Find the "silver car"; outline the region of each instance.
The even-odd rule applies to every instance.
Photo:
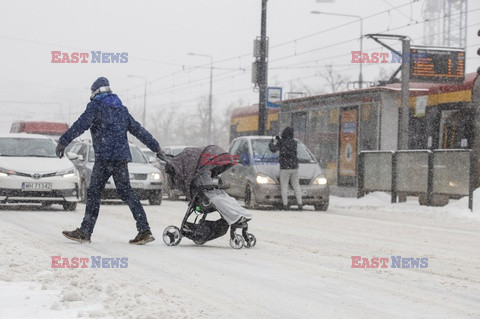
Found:
[[[231,157],[237,164],[222,174],[219,183],[229,184],[230,188],[226,190],[231,196],[238,198],[244,198],[246,206],[251,209],[256,209],[260,205],[272,205],[276,207],[282,207],[282,202],[279,179],[280,171],[280,166],[278,162],[278,153],[270,152],[268,145],[272,137],[260,136],[247,136],[234,139],[231,144],[229,150]],[[300,185],[302,193],[303,205],[313,205],[316,210],[326,211],[328,209],[330,192],[324,172],[310,152],[301,141],[298,141],[298,150]],[[293,190],[289,189],[288,193],[289,203],[295,206],[296,202]]]
[[[132,157],[132,161],[128,163],[128,168],[130,176],[130,181],[131,185],[140,200],[148,200],[151,205],[160,205],[162,200],[162,185],[163,181],[162,174],[159,169],[148,163],[147,159],[137,146],[130,144],[130,150]],[[73,163],[80,173],[80,198],[84,203],[86,199],[86,190],[90,182],[93,167],[95,159],[93,147],[90,141],[77,142],[70,147],[67,156]],[[114,199],[119,199],[112,176],[109,178],[101,199],[107,200]]]

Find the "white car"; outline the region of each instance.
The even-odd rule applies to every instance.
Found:
[[[0,203],[40,203],[45,206],[53,204],[61,204],[65,210],[75,210],[78,201],[79,187],[79,175],[73,164],[65,157],[59,159],[55,153],[56,143],[49,137],[38,135],[21,133],[17,134],[0,135]]]

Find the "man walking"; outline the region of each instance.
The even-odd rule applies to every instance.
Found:
[[[294,190],[299,211],[303,209],[302,202],[302,196],[299,181],[299,177],[298,168],[299,168],[297,152],[297,143],[294,137],[294,131],[292,127],[286,127],[281,134],[281,138],[276,135],[276,144],[273,138],[270,142],[269,147],[270,151],[275,152],[279,151],[280,177],[281,195],[284,209],[289,210],[288,201],[288,193],[289,183],[291,184]]]
[[[66,146],[74,139],[90,128],[95,156],[95,161],[89,186],[87,190],[86,210],[81,227],[73,231],[63,231],[63,235],[69,239],[80,242],[89,242],[99,213],[101,197],[107,181],[112,175],[119,196],[129,207],[135,220],[138,233],[135,239],[128,241],[132,244],[142,245],[154,240],[147,219],[146,214],[141,203],[131,187],[127,165],[131,158],[127,133],[128,131],[156,153],[159,158],[163,158],[163,154],[158,143],[153,136],[132,117],[117,95],[113,94],[110,89],[109,82],[105,77],[99,77],[91,87],[91,101],[84,112],[78,119],[60,138],[56,150],[57,157],[63,157]]]

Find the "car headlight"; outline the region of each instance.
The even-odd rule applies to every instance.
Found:
[[[317,176],[313,181],[312,184],[315,185],[325,185],[327,184],[327,180],[323,175],[319,175],[321,176]]]
[[[0,177],[5,177],[11,175],[15,175],[16,173],[16,171],[2,168],[0,168]]]
[[[276,184],[275,180],[269,176],[262,174],[258,174],[256,178],[257,185],[258,184]]]
[[[77,171],[73,168],[68,170],[57,172],[56,174],[57,176],[61,176],[65,178],[73,177],[77,176]]]
[[[152,180],[160,180],[161,178],[161,174],[156,172],[151,173],[149,174],[149,178]]]

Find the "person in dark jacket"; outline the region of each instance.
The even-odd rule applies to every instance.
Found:
[[[284,209],[288,211],[288,189],[289,183],[293,186],[299,211],[303,209],[301,191],[299,183],[299,175],[298,168],[299,168],[297,152],[297,142],[294,138],[294,131],[292,127],[286,127],[281,134],[281,138],[278,136],[270,141],[269,145],[270,151],[275,152],[279,151],[280,177],[281,195]]]
[[[91,87],[92,95],[85,111],[71,127],[60,137],[56,151],[58,157],[63,157],[65,148],[69,145],[72,140],[90,128],[95,156],[95,161],[89,186],[87,190],[86,210],[81,227],[73,231],[63,231],[63,235],[69,239],[81,242],[89,242],[99,213],[101,197],[107,181],[112,175],[119,196],[129,207],[136,222],[138,234],[130,243],[135,244],[144,244],[154,240],[148,223],[146,214],[141,203],[131,187],[127,163],[132,161],[127,134],[129,132],[150,148],[159,158],[163,158],[164,154],[155,138],[132,117],[117,95],[113,94],[110,88],[108,79],[100,76]]]

